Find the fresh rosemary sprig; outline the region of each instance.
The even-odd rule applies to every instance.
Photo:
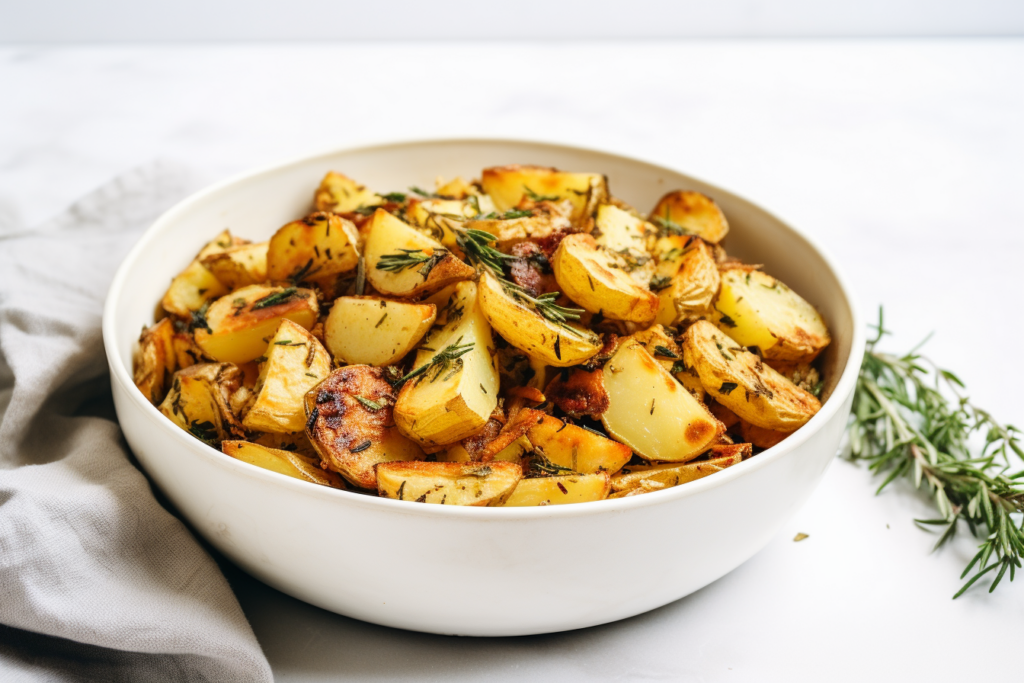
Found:
[[[425,279],[439,261],[447,254],[447,250],[435,249],[432,254],[428,255],[419,249],[409,249],[399,248],[397,253],[383,254],[376,265],[376,269],[394,272],[398,272],[411,267],[421,266],[418,271]]]
[[[277,305],[291,300],[297,293],[297,288],[293,287],[289,287],[277,292],[273,293],[259,299],[254,302],[251,307],[253,311]]]
[[[409,372],[396,382],[394,386],[395,390],[399,389],[406,381],[425,375],[433,369],[435,373],[429,382],[434,382],[451,368],[454,362],[456,370],[460,368],[462,364],[461,357],[473,349],[475,345],[473,342],[466,344],[461,344],[462,338],[461,335],[454,343],[447,346],[439,352],[435,354],[431,360],[423,365]],[[451,375],[445,376],[445,380]]]
[[[561,292],[551,292],[534,297],[529,294],[520,286],[503,279],[501,283],[508,294],[512,297],[532,308],[545,318],[561,325],[570,331],[576,333],[573,328],[569,328],[564,324],[570,321],[578,321],[584,312],[582,308],[570,308],[561,306],[555,303]]]
[[[993,591],[1008,571],[1012,581],[1024,555],[1024,471],[1010,473],[1010,452],[1024,459],[1018,428],[1001,424],[959,392],[965,387],[953,373],[934,366],[916,351],[920,346],[899,357],[877,351],[876,346],[886,333],[881,309],[875,338],[869,341],[857,385],[849,431],[852,460],[865,460],[875,473],[888,473],[878,491],[902,475],[911,476],[916,487],[926,484],[940,515],[939,519],[915,520],[920,525],[940,525],[945,527],[935,547],[939,548],[953,537],[962,519],[974,535],[984,534],[983,542],[960,578],[974,574],[953,597],[957,598],[987,573],[997,572],[989,590]],[[975,432],[986,435],[980,453],[971,454],[969,439]]]
[[[541,195],[536,192],[524,184],[524,192],[533,202],[550,201],[558,201],[559,199],[558,195]]]
[[[504,253],[490,245],[497,240],[494,235],[482,230],[453,226],[456,233],[456,242],[465,254],[468,262],[475,267],[483,267],[501,280],[503,276],[504,263],[516,260],[513,256]]]

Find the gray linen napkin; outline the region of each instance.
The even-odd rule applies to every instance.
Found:
[[[270,668],[237,601],[219,568],[182,523],[158,504],[145,477],[133,466],[114,417],[100,330],[102,305],[115,269],[145,228],[163,211],[197,186],[196,178],[184,169],[158,164],[125,175],[77,203],[65,213],[35,230],[0,236],[0,632],[0,680],[270,681]]]

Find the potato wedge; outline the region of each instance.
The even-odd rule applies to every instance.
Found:
[[[568,216],[552,210],[549,203],[545,202],[535,208],[527,215],[520,215],[516,212],[498,214],[492,212],[483,214],[480,218],[465,223],[466,228],[481,230],[495,236],[496,243],[499,249],[507,250],[514,245],[525,240],[546,238],[558,232],[572,230],[572,224]]]
[[[709,242],[717,244],[727,235],[729,228],[727,219],[713,199],[695,191],[675,191],[667,194],[661,198],[650,215],[650,220],[660,227],[663,231],[694,234]]]
[[[646,247],[650,236],[658,231],[649,223],[623,209],[611,204],[603,204],[598,208],[595,218],[595,227],[592,233],[598,247],[618,256],[617,263],[629,273],[634,282],[646,288],[656,270],[656,262]]]
[[[292,452],[272,448],[244,441],[224,441],[221,445],[222,451],[229,456],[247,463],[300,480],[339,489],[345,489],[346,487],[341,477],[333,472],[323,470],[314,459]]]
[[[164,397],[167,377],[175,371],[177,364],[173,344],[174,329],[171,319],[166,318],[143,331],[139,340],[139,345],[134,355],[133,365],[134,369],[134,382],[141,392],[154,404],[158,405]]]
[[[481,186],[484,192],[491,196],[497,211],[502,212],[517,208],[525,196],[540,201],[545,198],[570,200],[573,206],[572,219],[574,223],[594,214],[597,208],[608,196],[607,180],[603,175],[594,173],[576,173],[562,172],[552,168],[524,165],[510,165],[484,169],[481,178]]]
[[[788,437],[792,432],[788,432],[772,430],[756,426],[748,422],[740,421],[740,433],[743,439],[753,445],[765,449],[770,448],[780,443]]]
[[[649,328],[633,334],[632,338],[641,343],[650,355],[667,370],[699,401],[703,401],[705,394],[704,389],[696,372],[683,366],[681,349],[674,339],[667,333],[661,324],[655,324]]]
[[[708,314],[711,310],[711,305],[719,291],[721,280],[718,267],[712,248],[701,240],[691,239],[686,249],[681,252],[679,270],[658,293],[658,312],[656,320],[661,325],[674,325],[693,318]]]
[[[379,205],[384,202],[380,196],[343,174],[331,171],[327,173],[315,193],[314,202],[317,210],[322,212],[349,213],[360,209]]]
[[[559,323],[543,317],[514,291],[509,290],[490,274],[484,272],[479,280],[480,305],[489,323],[508,342],[528,355],[556,367],[565,367],[579,364],[596,355],[602,347],[602,340],[597,334],[575,323]]]
[[[252,442],[272,449],[288,451],[319,461],[319,456],[306,434],[304,430],[296,433],[280,433],[270,432],[262,433],[252,439]]]
[[[190,263],[188,267],[173,279],[161,302],[162,308],[170,314],[183,318],[188,319],[193,311],[198,311],[205,304],[211,300],[224,295],[228,292],[227,288],[204,266],[197,260]]]
[[[630,447],[588,429],[567,423],[557,418],[532,409],[523,409],[521,419],[532,422],[525,433],[535,451],[553,465],[584,474],[589,474],[602,471],[612,473],[619,471],[632,457],[632,451]]]
[[[428,331],[436,318],[436,307],[431,304],[418,304],[394,301],[376,297],[339,297],[333,304],[324,324],[324,339],[326,347],[340,364],[353,364],[381,366],[396,363],[413,349]]]
[[[563,239],[552,257],[551,262],[558,285],[570,299],[591,313],[601,313],[608,318],[633,322],[646,326],[655,320],[658,309],[658,297],[646,288],[636,283],[608,252],[598,249],[592,236],[584,234],[572,234]]]
[[[639,486],[642,481],[654,481],[664,484],[665,488],[672,487],[702,478],[742,461],[742,456],[737,454],[718,457],[704,461],[682,464],[661,464],[646,466],[635,466],[624,468],[623,472],[611,478],[611,487],[616,492],[631,489]]]
[[[230,291],[250,285],[261,283],[267,280],[267,257],[269,242],[241,245],[203,257],[199,262],[205,267]]]
[[[469,281],[460,283],[452,297],[447,324],[432,329],[416,357],[413,370],[421,373],[409,379],[401,388],[395,408],[395,421],[402,433],[426,447],[442,446],[459,441],[475,433],[485,425],[496,407],[499,381],[491,329],[478,304],[477,284]]]
[[[209,445],[219,449],[221,440],[230,439],[235,434],[242,434],[241,426],[230,405],[231,394],[241,386],[241,371],[234,365],[227,363],[202,363],[180,370],[174,374],[169,392],[159,407],[160,411],[179,427]]]
[[[729,269],[721,274],[721,291],[715,304],[718,313],[717,324],[730,337],[744,346],[757,346],[766,359],[809,364],[830,342],[829,332],[819,313],[806,301],[778,280],[763,272],[745,269]]]
[[[377,482],[374,468],[378,463],[419,460],[424,457],[421,449],[401,434],[395,426],[393,411],[395,399],[391,385],[385,380],[383,370],[364,365],[352,365],[334,371],[327,379],[306,395],[305,404],[307,413],[306,434],[320,457],[324,468],[340,473],[345,479],[360,488],[369,489],[376,487]]]
[[[312,328],[318,317],[319,309],[315,293],[311,290],[291,287],[285,288],[266,285],[252,285],[235,291],[211,304],[205,315],[205,327],[198,326],[194,333],[196,343],[206,355],[216,360],[237,363],[246,363],[262,356],[266,351],[271,338],[283,319],[288,319],[306,329]]]
[[[696,370],[709,395],[744,420],[760,427],[780,431],[793,431],[808,421],[821,407],[820,401],[811,394],[799,388],[763,362],[761,358],[745,349],[708,321],[701,320],[691,325],[684,335],[683,352],[686,365]]]
[[[724,431],[724,426],[713,417],[704,406],[673,378],[671,374],[650,355],[638,341],[631,339],[622,344],[604,367],[604,380],[610,403],[601,420],[610,435],[630,447],[640,456],[648,460],[683,462],[691,460],[707,450]]]
[[[610,491],[610,477],[605,471],[591,474],[580,474],[522,479],[504,505],[506,507],[542,506],[589,502],[605,499]]]
[[[312,278],[323,278],[353,270],[359,262],[359,239],[357,229],[351,221],[331,213],[319,212],[310,215],[303,219],[289,223],[279,229],[269,241],[267,256],[267,277],[272,281],[291,280],[295,282],[308,281]]]
[[[332,368],[330,356],[317,339],[301,326],[285,318],[280,324],[266,352],[267,360],[261,364],[256,389],[256,398],[243,420],[243,424],[248,430],[268,432],[291,433],[302,430],[306,422],[304,399],[305,394],[329,375]]]
[[[518,464],[503,462],[476,463],[409,462],[380,463],[377,467],[377,487],[379,496],[407,501],[448,505],[487,506],[501,506],[509,498],[522,476],[521,468]]]
[[[373,215],[367,225],[367,237],[364,252],[367,281],[381,294],[408,297],[417,297],[435,292],[453,283],[475,277],[476,270],[460,260],[439,242],[379,208]]]

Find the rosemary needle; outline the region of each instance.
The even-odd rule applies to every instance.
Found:
[[[955,535],[959,522],[963,520],[974,535],[984,538],[976,554],[964,570],[961,580],[974,573],[953,597],[959,597],[985,574],[995,572],[989,591],[993,591],[1008,572],[1011,582],[1024,557],[1024,471],[1011,472],[1010,453],[1024,459],[1018,428],[1002,424],[963,395],[964,384],[953,373],[934,366],[915,349],[900,357],[876,351],[876,346],[886,333],[881,308],[876,337],[869,341],[857,385],[849,430],[851,459],[866,461],[875,474],[886,474],[878,493],[899,476],[911,477],[916,487],[926,486],[939,513],[939,518],[915,521],[919,524],[945,527],[935,547],[941,547]],[[968,443],[972,434],[984,433],[984,444],[979,453],[972,453]]]

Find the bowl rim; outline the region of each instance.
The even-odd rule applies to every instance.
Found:
[[[617,512],[668,503],[720,487],[789,455],[833,419],[855,388],[866,344],[866,333],[858,304],[847,278],[830,253],[815,240],[765,208],[722,187],[656,162],[607,150],[527,138],[477,136],[465,138],[449,137],[396,139],[335,147],[311,154],[305,154],[234,174],[184,198],[162,214],[146,229],[118,267],[107,293],[102,320],[102,335],[111,376],[134,404],[170,438],[216,466],[229,469],[241,476],[292,488],[296,492],[345,505],[357,505],[394,513],[457,517],[477,520],[545,519]],[[116,313],[131,267],[155,237],[195,204],[229,187],[292,167],[346,153],[362,153],[420,146],[447,144],[494,144],[525,145],[569,152],[596,154],[647,166],[659,171],[682,174],[707,185],[732,200],[750,205],[775,220],[795,238],[802,240],[821,257],[835,278],[851,312],[853,331],[849,356],[834,390],[819,412],[785,441],[718,473],[675,487],[642,495],[577,504],[530,507],[488,507],[423,505],[327,487],[281,475],[233,458],[192,437],[169,421],[138,391],[119,352]]]

